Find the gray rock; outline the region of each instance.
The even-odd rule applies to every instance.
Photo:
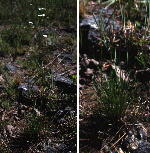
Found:
[[[54,81],[56,85],[59,89],[65,93],[75,93],[76,92],[76,88],[77,88],[73,81],[70,79],[59,74],[54,74]]]
[[[98,11],[103,14],[112,15],[113,13],[113,9],[108,8],[110,9],[106,8],[102,8]]]
[[[58,151],[60,152],[64,152],[67,148],[67,146],[66,145],[62,143],[63,144],[59,144],[57,147]]]
[[[25,83],[23,85],[23,83],[19,85],[18,88],[20,90],[27,91],[31,90],[36,92],[40,90],[39,89],[37,86]]]
[[[11,72],[14,73],[17,71],[17,68],[13,65],[10,63],[11,64],[6,64],[6,69]]]
[[[57,152],[56,149],[52,148],[53,147],[48,147],[45,153],[56,153]]]
[[[73,85],[73,81],[68,78],[65,77],[58,74],[59,75],[55,75],[54,77],[54,81],[58,83],[62,83],[70,86],[71,85]]]
[[[58,51],[56,53],[55,51],[53,55],[58,57],[58,59],[60,59],[63,63],[68,64],[72,64],[73,62],[73,57],[72,53],[70,53],[66,52],[62,53]]]
[[[36,94],[40,91],[39,90],[38,86],[27,83],[21,83],[18,87],[19,93],[20,91],[20,96],[27,98],[30,98],[32,94],[32,98],[34,96],[38,96],[38,94]]]
[[[80,30],[82,42],[82,44],[80,44],[81,52],[80,52],[81,54],[85,53],[90,57],[98,58],[100,54],[99,51],[99,42],[101,41],[102,37],[103,34],[109,33],[110,35],[110,31],[116,31],[116,32],[121,30],[122,28],[121,24],[118,22],[114,20],[110,17],[104,17],[105,15],[107,16],[111,16],[112,12],[112,10],[109,11],[109,9],[102,9],[100,14],[102,14],[102,16],[96,15],[90,16],[82,20],[80,24]],[[107,58],[110,56],[109,49],[106,49],[106,48],[105,44],[103,47],[104,53],[105,54],[101,55]]]
[[[145,142],[141,141],[143,142],[139,143],[139,148],[137,149],[137,153],[150,153],[150,143],[149,142]]]
[[[104,29],[102,29],[108,31],[112,28],[115,30],[119,30],[121,29],[121,25],[115,21],[111,20],[113,19],[105,18],[101,17],[97,15],[98,16],[91,16],[84,19],[82,21],[80,24],[81,28],[82,26],[86,26],[89,25],[91,29],[93,29],[98,30],[101,25],[99,24],[103,23],[104,25]]]
[[[148,136],[146,128],[142,125],[144,124],[139,123],[137,124],[135,124],[131,130],[131,132],[130,130],[125,141],[126,146],[127,150],[130,150],[131,152],[138,153],[149,153],[150,151],[150,144],[148,141],[147,143],[147,138]]]

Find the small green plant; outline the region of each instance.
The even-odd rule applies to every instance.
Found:
[[[16,88],[16,83],[14,81],[11,77],[8,77],[8,73],[5,73],[4,76],[5,83],[3,92],[4,92],[6,99],[7,97],[7,102],[9,100],[14,101],[16,97],[16,91],[15,86]]]
[[[131,104],[132,100],[131,91],[128,84],[122,80],[120,80],[117,78],[112,78],[105,82],[102,82],[94,81],[94,85],[96,92],[98,100],[100,103],[101,109],[104,115],[109,119],[113,121],[116,121],[122,119],[122,117],[124,117],[126,111],[129,105]]]
[[[12,49],[12,47],[10,47],[10,46],[4,39],[3,41],[1,34],[0,37],[0,56],[4,57],[9,55]]]
[[[125,22],[129,20],[131,21],[135,21],[139,23],[137,24],[143,24],[144,22],[144,25],[149,26],[150,7],[150,1],[148,0],[137,0],[139,1],[133,0],[107,0],[103,2],[102,2],[106,7],[107,8],[113,5],[114,6],[119,6],[119,8],[117,10],[119,9],[121,12],[121,17],[124,24],[125,26]],[[142,21],[146,20],[145,21],[145,22]],[[146,10],[146,14],[145,12]]]
[[[149,55],[148,55],[144,53],[140,53],[137,57],[136,55],[136,58],[140,67],[142,68],[146,68],[149,67],[150,63],[149,61],[150,61]]]
[[[29,45],[32,38],[31,33],[30,35],[29,29],[19,26],[15,27],[17,26],[14,26],[9,29],[5,30],[1,32],[1,36],[2,40],[10,45],[10,46],[15,48],[20,47],[24,45]]]
[[[42,121],[42,117],[40,117],[32,114],[27,117],[28,123],[28,132],[32,135],[39,134],[39,133],[43,126]]]
[[[32,35],[29,28],[28,29],[21,26],[15,26],[13,25],[12,27],[1,31],[0,36],[0,56],[5,56],[3,57],[11,55],[15,56],[13,55],[23,55],[27,50],[27,48],[30,44],[32,40]]]
[[[4,108],[5,109],[9,109],[11,104],[10,105],[10,101],[9,100],[1,99],[0,102],[0,107]]]

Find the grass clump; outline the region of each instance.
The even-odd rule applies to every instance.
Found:
[[[11,28],[5,29],[1,31],[0,36],[0,56],[4,56],[3,57],[10,55],[23,55],[26,51],[27,50],[26,47],[29,46],[30,46],[32,39],[32,34],[29,29],[23,27],[17,26],[12,26]]]
[[[28,132],[32,135],[37,135],[35,134],[39,135],[37,134],[42,130],[43,126],[42,123],[43,125],[42,121],[42,117],[40,117],[32,114],[27,117],[28,125]]]
[[[150,66],[150,59],[149,55],[146,54],[142,52],[143,53],[139,53],[139,54],[136,58],[138,62],[139,67],[145,69]]]
[[[125,115],[127,108],[132,104],[133,98],[131,93],[131,89],[128,84],[124,81],[123,80],[119,80],[116,78],[112,78],[105,82],[103,82],[95,81],[94,85],[99,103],[100,103],[100,107],[102,112],[105,117],[113,121],[115,121],[122,120]]]
[[[3,30],[1,33],[2,40],[7,43],[12,47],[20,47],[25,45],[29,45],[32,38],[31,33],[29,30],[29,29],[22,27],[17,26],[16,28],[16,26],[14,27],[9,28],[11,29]]]

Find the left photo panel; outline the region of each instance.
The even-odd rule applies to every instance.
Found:
[[[77,0],[1,0],[0,3],[0,152],[5,153],[77,153]]]

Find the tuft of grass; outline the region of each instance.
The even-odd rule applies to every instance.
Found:
[[[133,98],[131,92],[132,94],[132,91],[128,84],[124,81],[117,78],[111,78],[105,82],[95,81],[94,80],[94,85],[97,96],[100,106],[102,112],[105,117],[113,121],[117,121],[123,119],[123,118],[125,115],[127,108],[132,104]]]
[[[42,118],[42,117],[37,116],[33,114],[29,115],[27,118],[28,128],[28,132],[32,135],[34,135],[39,134],[43,127]]]
[[[18,26],[16,27],[17,26],[13,26],[9,29],[3,30],[1,33],[1,37],[2,41],[6,42],[7,43],[12,47],[17,48],[15,47],[20,47],[25,45],[29,45],[32,38],[30,30],[26,28]]]
[[[8,98],[8,100],[2,99],[0,101],[0,107],[1,107],[6,110],[10,108],[11,104],[11,102],[10,102]]]
[[[148,55],[144,53],[139,53],[138,57],[137,55],[136,58],[140,67],[141,68],[145,69],[145,68],[149,67],[150,63],[150,59],[149,55]]]
[[[13,56],[16,55],[14,56],[20,55],[22,55],[28,50],[25,48],[29,47],[32,41],[32,34],[29,28],[28,29],[21,26],[15,26],[13,25],[12,27],[1,31],[0,36],[0,56],[5,56],[3,57],[13,55]]]

